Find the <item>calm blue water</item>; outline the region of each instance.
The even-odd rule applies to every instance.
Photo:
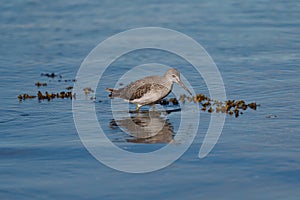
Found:
[[[0,119],[0,199],[142,199],[269,199],[298,199],[300,195],[300,151],[299,144],[300,138],[299,111],[300,95],[299,91],[300,55],[300,3],[296,1],[249,1],[242,3],[231,1],[209,1],[205,2],[193,1],[152,1],[148,2],[94,1],[12,1],[6,0],[0,2],[0,76],[1,100]],[[256,111],[248,111],[239,118],[227,117],[221,137],[212,152],[204,159],[199,159],[197,155],[207,128],[209,114],[201,113],[201,125],[194,143],[182,157],[167,168],[149,174],[128,174],[116,171],[105,166],[92,157],[81,143],[74,125],[70,99],[39,102],[35,99],[19,103],[16,95],[27,92],[33,94],[38,90],[33,84],[38,81],[48,81],[48,87],[40,89],[56,92],[73,83],[62,83],[40,76],[41,73],[59,72],[66,79],[73,79],[82,61],[97,44],[113,34],[133,28],[147,26],[156,26],[174,29],[190,36],[204,46],[216,63],[222,75],[228,99],[241,99],[258,102],[262,106]],[[103,102],[96,102],[97,114],[110,137],[120,146],[141,152],[159,148],[162,144],[136,144],[127,142],[120,130],[109,127],[111,119],[105,92],[97,91],[97,95]],[[114,63],[121,68],[115,75],[125,73],[127,67],[136,61],[134,56]],[[154,57],[179,67],[181,63],[171,56],[164,57],[150,53]],[[179,113],[171,113],[168,122],[176,129]],[[202,80],[199,80],[199,92],[207,92]],[[115,82],[108,77],[107,85]],[[148,61],[146,56],[139,61]]]

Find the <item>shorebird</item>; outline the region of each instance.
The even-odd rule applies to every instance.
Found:
[[[124,87],[119,89],[107,88],[106,90],[111,93],[108,97],[114,98],[116,97],[124,99],[126,101],[136,105],[136,111],[138,112],[141,106],[154,104],[162,99],[168,95],[172,90],[173,84],[174,82],[178,84],[183,88],[191,95],[192,94],[183,83],[180,78],[180,73],[176,69],[172,68],[167,70],[164,76],[149,76],[131,83]]]

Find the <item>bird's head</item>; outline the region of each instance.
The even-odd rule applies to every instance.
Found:
[[[165,74],[165,77],[169,80],[178,84],[183,88],[191,95],[193,94],[187,89],[187,88],[181,80],[180,78],[180,74],[175,68],[171,68],[170,70],[169,68]]]

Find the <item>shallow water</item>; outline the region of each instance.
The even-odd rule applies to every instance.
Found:
[[[133,197],[147,199],[159,198],[170,199],[255,199],[298,199],[300,193],[298,189],[300,184],[299,114],[297,106],[300,102],[299,85],[300,31],[299,12],[300,4],[296,1],[254,1],[243,3],[228,1],[224,3],[216,2],[180,1],[148,2],[134,1],[130,3],[110,1],[92,1],[86,2],[76,1],[42,2],[33,1],[2,1],[0,5],[0,34],[0,67],[1,108],[0,113],[1,135],[0,146],[0,199],[52,199],[89,198],[128,199]],[[257,111],[248,110],[238,118],[227,116],[224,128],[217,144],[210,154],[204,159],[198,159],[198,153],[208,126],[210,114],[202,112],[199,130],[194,142],[181,158],[168,167],[152,173],[142,174],[131,174],[119,172],[104,166],[91,156],[80,141],[73,120],[71,99],[60,99],[39,102],[35,99],[19,102],[17,96],[21,93],[35,94],[38,89],[33,84],[38,81],[47,81],[49,86],[39,89],[54,92],[59,91],[72,84],[40,76],[41,73],[59,73],[66,79],[74,79],[82,61],[97,44],[112,35],[135,27],[156,26],[174,29],[188,35],[204,46],[217,65],[223,78],[228,99],[240,99],[261,104]],[[192,82],[194,90],[209,94],[204,82],[187,69],[185,61],[171,55],[148,50],[144,56],[129,55],[114,62],[112,67],[118,67],[118,71],[111,71],[104,76],[105,81],[99,84],[96,94],[97,100],[94,104],[97,110],[97,116],[108,137],[123,149],[135,152],[148,152],[163,147],[164,143],[149,144],[128,142],[131,137],[125,134],[118,128],[110,127],[112,116],[104,88],[113,86],[116,79],[132,66],[152,62],[167,64],[178,68]],[[175,112],[168,115],[168,122],[176,133],[181,112]],[[185,104],[183,109],[190,109],[190,104]]]

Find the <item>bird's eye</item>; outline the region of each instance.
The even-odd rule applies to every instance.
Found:
[[[176,78],[175,77],[177,76],[173,74],[172,77]]]

